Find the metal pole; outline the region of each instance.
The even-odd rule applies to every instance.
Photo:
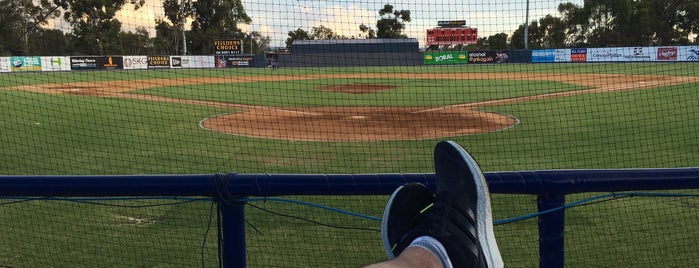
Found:
[[[564,235],[565,231],[565,210],[561,209],[550,213],[541,215],[538,217],[539,241],[539,268],[562,268],[565,264],[565,253],[564,249],[565,239]],[[559,208],[565,205],[565,196],[561,195],[539,195],[537,199],[538,212],[546,211]]]
[[[524,34],[524,49],[528,49],[528,45],[529,25],[529,0],[527,0],[526,3],[525,23]]]
[[[185,32],[185,19],[184,8],[185,0],[182,0],[181,3],[180,9],[181,21],[182,45],[183,47],[183,55],[187,55],[186,37]]]
[[[220,213],[220,225],[221,239],[219,242],[221,251],[219,255],[222,267],[227,268],[246,268],[246,247],[245,218],[244,203],[231,203],[231,200],[217,200]]]

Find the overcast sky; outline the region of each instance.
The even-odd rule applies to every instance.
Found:
[[[350,37],[360,37],[359,25],[363,23],[373,28],[379,18],[378,11],[387,3],[394,5],[395,9],[406,9],[411,11],[412,22],[408,23],[405,32],[410,37],[417,38],[423,45],[426,29],[436,27],[439,20],[465,20],[468,26],[479,28],[479,36],[483,37],[502,32],[511,34],[520,24],[524,23],[527,0],[453,0],[439,1],[417,0],[396,0],[390,1],[362,0],[243,0],[243,4],[252,21],[251,25],[238,25],[244,32],[257,31],[271,37],[273,47],[283,46],[289,32],[299,27],[309,32],[312,27],[323,25],[340,34]],[[128,4],[116,17],[122,22],[123,31],[135,31],[137,26],[144,26],[154,35],[155,19],[164,17],[160,0],[146,0],[144,7],[136,11]],[[558,15],[556,8],[560,3],[571,2],[581,5],[583,0],[529,0],[529,21],[540,18],[548,14]],[[67,24],[57,22],[56,27],[67,28]]]

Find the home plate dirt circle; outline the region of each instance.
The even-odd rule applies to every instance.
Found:
[[[202,122],[202,126],[209,129],[231,134],[252,137],[304,141],[370,141],[415,140],[427,139],[495,131],[510,127],[516,123],[517,119],[504,115],[477,111],[464,107],[441,108],[423,107],[335,107],[313,108],[287,108],[256,107],[244,112],[211,117]],[[350,84],[315,87],[318,90],[357,94],[367,93],[396,88],[398,86],[371,84]]]

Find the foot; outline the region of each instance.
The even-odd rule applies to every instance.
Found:
[[[494,237],[488,188],[484,176],[474,159],[461,147],[456,142],[439,142],[435,148],[434,155],[436,179],[436,195],[431,203],[424,205],[428,198],[423,197],[413,200],[406,196],[410,193],[399,188],[394,194],[385,211],[383,224],[385,229],[384,244],[390,257],[397,256],[419,236],[429,236],[434,238],[442,244],[446,250],[452,267],[481,267],[498,268],[504,266]],[[403,206],[411,208],[400,212],[391,212]],[[410,192],[420,192],[421,197],[425,195],[423,190],[415,188]],[[399,224],[395,223],[399,217],[407,220]],[[400,215],[404,215],[391,219],[391,215]],[[424,207],[420,210],[413,207]],[[395,198],[398,194],[402,198]]]
[[[432,204],[434,196],[430,190],[422,184],[418,183],[408,183],[397,188],[391,196],[384,211],[382,222],[382,239],[384,247],[389,259],[393,259],[399,254],[394,254],[396,243],[400,240],[402,236],[415,226],[422,210]]]

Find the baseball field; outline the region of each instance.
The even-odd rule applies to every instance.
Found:
[[[0,74],[0,145],[0,175],[208,174],[218,172],[266,173],[432,173],[432,148],[438,140],[452,139],[469,150],[485,172],[552,169],[665,168],[697,166],[699,162],[699,65],[692,63],[623,63],[615,64],[531,64],[354,68],[208,69]],[[0,235],[0,266],[31,267],[40,259],[53,260],[53,267],[67,267],[79,260],[89,266],[156,267],[216,265],[216,223],[210,202],[190,199],[104,200],[81,202],[0,199],[0,225],[7,231]],[[655,267],[665,259],[691,259],[698,240],[696,198],[635,197],[569,209],[566,220],[566,264],[572,267]],[[301,205],[267,200],[253,203],[248,210],[249,267],[354,267],[383,258],[378,231],[378,222]],[[496,226],[496,233],[507,267],[530,267],[538,265],[536,218]],[[380,217],[386,197],[299,197],[288,198]],[[499,220],[536,212],[536,196],[494,195],[493,200],[494,218]],[[569,202],[598,195],[583,194],[567,197]]]

